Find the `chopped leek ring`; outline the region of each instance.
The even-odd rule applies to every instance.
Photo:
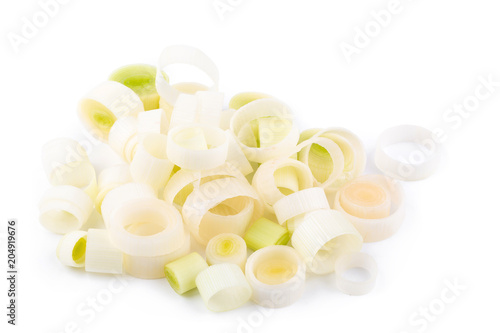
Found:
[[[235,264],[226,263],[222,264],[217,264],[210,266],[198,274],[196,278],[196,285],[208,309],[217,312],[228,311],[236,308],[242,305],[248,301],[252,294],[252,290],[239,266]]]
[[[56,252],[57,258],[65,265],[73,267],[84,267],[85,263],[85,256],[87,236],[87,232],[76,230],[78,231],[73,231],[66,234],[61,238],[58,244]]]
[[[157,109],[159,108],[159,96],[156,90],[156,86],[155,84],[157,71],[155,66],[144,64],[132,64],[117,69],[110,75],[109,80],[118,82],[133,90],[140,98],[144,106],[145,111]]]
[[[355,295],[357,296],[367,294],[374,288],[378,271],[378,268],[375,260],[366,253],[359,252],[357,253],[351,253],[340,257],[337,261],[335,265],[336,284],[338,289],[342,292],[349,295]],[[360,268],[365,270],[370,275],[365,281],[354,281],[347,279],[344,275],[348,270],[353,268]]]
[[[108,225],[110,239],[116,247],[126,254],[134,256],[159,256],[168,254],[174,251],[180,247],[184,240],[184,229],[180,213],[172,206],[161,200],[154,198],[143,198],[130,201],[113,214]]]
[[[78,106],[78,115],[84,125],[90,133],[100,140],[105,141],[108,139],[108,135],[111,128],[117,119],[127,116],[136,117],[138,113],[144,111],[144,106],[139,96],[131,89],[120,83],[113,81],[106,81],[95,87],[82,98]]]
[[[316,187],[313,188],[305,189],[286,196],[276,202],[273,206],[278,222],[282,225],[288,221],[307,213],[320,209],[328,209],[330,208],[324,189]]]
[[[120,164],[118,165],[112,166],[105,169],[99,174],[98,181],[98,192],[97,196],[95,200],[95,207],[98,212],[101,213],[101,209],[102,203],[107,194],[113,189],[121,185],[132,182],[132,177],[130,173],[130,168],[128,164]]]
[[[171,162],[180,167],[191,170],[205,170],[212,169],[224,164],[227,157],[228,147],[228,139],[224,132],[219,128],[206,125],[197,124],[195,125],[182,125],[170,130],[168,134],[167,153],[168,158]],[[185,134],[202,132],[201,136],[190,137],[195,140],[186,141]],[[199,149],[204,147],[205,141],[208,149]]]
[[[173,169],[174,164],[167,159],[166,149],[167,143],[167,135],[151,133],[146,135],[138,146],[138,148],[130,165],[130,172],[132,177],[135,182],[140,182],[148,184],[157,192],[163,190]]]
[[[276,223],[265,218],[258,218],[249,228],[244,237],[244,239],[248,247],[249,248],[255,251],[268,246],[275,245],[286,245],[290,239],[290,236],[288,230]]]
[[[167,254],[158,256],[135,256],[124,254],[124,268],[126,273],[137,278],[148,279],[159,279],[165,277],[164,269],[165,265],[177,259],[186,255],[190,252],[191,245],[189,232],[185,231],[182,245],[177,249]],[[132,228],[129,228],[129,230],[136,231]]]
[[[292,245],[301,255],[305,261],[310,271],[316,274],[327,274],[333,272],[335,268],[335,262],[341,254],[353,252],[357,252],[361,249],[363,241],[362,237],[350,222],[346,219],[342,213],[332,210],[317,210],[306,215],[303,222],[296,229],[292,236]]]
[[[39,203],[39,219],[41,224],[47,229],[55,233],[61,234],[65,234],[72,231],[80,229],[88,219],[93,209],[93,203],[91,198],[82,189],[67,185],[63,185],[53,187],[46,191],[43,195]]]
[[[210,91],[202,91],[195,94],[196,95],[182,94],[180,95],[174,107],[170,121],[170,129],[180,125],[195,124],[195,123],[219,127],[221,116],[221,112],[223,107],[224,97],[223,93]]]
[[[213,85],[207,89],[210,91],[217,91],[218,89],[219,73],[217,67],[208,56],[198,49],[187,46],[178,45],[168,47],[163,50],[158,61],[156,80],[156,86],[158,93],[163,100],[170,105],[174,106],[181,92],[169,83],[164,75],[163,70],[166,66],[174,64],[186,64],[195,66],[206,73],[212,81]]]
[[[182,83],[173,84],[172,87],[177,90],[182,94],[186,94],[193,95],[200,91],[208,91],[209,89],[208,87],[202,84],[191,82],[180,82]],[[160,97],[160,103],[159,101],[160,108],[164,110],[168,119],[169,121],[173,112],[174,106],[170,104]]]
[[[334,209],[341,211],[360,233],[363,237],[364,242],[377,242],[388,238],[395,234],[399,229],[405,217],[404,196],[403,190],[400,184],[392,179],[382,175],[366,175],[356,179],[350,183],[348,183],[337,192],[334,202]],[[375,194],[375,207],[364,207],[353,204],[350,200],[351,196],[345,194],[353,187],[357,188],[359,184],[363,185],[370,184],[378,191]],[[376,197],[378,192],[380,197]],[[380,194],[381,190],[383,194]]]
[[[233,165],[240,170],[245,177],[254,171],[250,163],[247,159],[241,148],[237,142],[235,137],[233,133],[226,129],[226,134],[228,138],[228,149],[227,162]]]
[[[247,247],[245,241],[238,235],[230,233],[223,233],[212,238],[208,243],[205,251],[208,264],[211,265],[223,263],[232,263],[238,265],[244,271],[247,257]]]
[[[294,153],[295,147],[299,139],[298,129],[295,124],[290,109],[284,104],[277,100],[269,98],[262,98],[249,103],[237,110],[231,120],[230,128],[237,139],[249,161],[262,163],[272,159],[287,157]],[[279,125],[290,124],[285,131],[280,129],[279,137],[275,141],[272,136],[265,140],[265,147],[256,139],[261,137],[252,127],[256,125],[259,126],[259,119],[266,117],[277,117]],[[270,123],[265,126],[269,130],[274,129],[268,127]]]
[[[51,185],[55,186],[64,185],[68,185],[78,187],[87,193],[91,198],[95,198],[97,191],[97,186],[95,170],[90,161],[84,148],[75,140],[67,138],[60,138],[49,141],[42,148],[42,162],[44,170]]]
[[[281,245],[273,245],[258,250],[248,257],[245,273],[248,281],[253,289],[252,300],[263,307],[276,308],[287,306],[295,302],[302,296],[305,286],[306,270],[306,266],[296,250],[290,247]]]
[[[124,160],[129,163],[131,162],[135,154],[137,148],[138,142],[138,121],[136,117],[124,117],[117,120],[112,127],[109,132],[108,142],[111,148]]]
[[[207,262],[197,252],[193,252],[165,265],[164,270],[164,274],[167,280],[174,291],[179,294],[183,294],[195,288],[196,288],[196,278],[200,272],[208,268]]]
[[[122,274],[123,270],[123,257],[122,252],[111,243],[107,230],[99,229],[88,229],[85,259],[85,270],[88,272],[115,274]]]
[[[131,202],[143,198],[156,198],[156,194],[154,190],[150,185],[142,183],[126,183],[128,184],[121,185],[109,191],[107,195],[104,198],[101,207],[102,216],[106,227],[109,227],[111,218],[115,212],[120,210]]]
[[[243,106],[249,103],[259,99],[268,98],[272,98],[272,96],[267,95],[267,94],[255,92],[244,92],[236,94],[232,97],[229,103],[229,108],[232,109],[237,110],[241,108]]]

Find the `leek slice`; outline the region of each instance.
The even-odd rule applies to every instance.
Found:
[[[117,120],[111,128],[109,134],[108,142],[111,148],[124,160],[129,163],[131,162],[135,154],[137,148],[138,142],[138,121],[136,117],[124,117]]]
[[[296,192],[284,197],[276,202],[273,206],[278,222],[283,225],[289,221],[302,215],[319,209],[328,209],[330,208],[324,189],[315,187]]]
[[[242,305],[248,301],[252,294],[252,290],[239,266],[235,264],[226,263],[222,264],[217,264],[210,266],[198,274],[196,278],[196,285],[208,309],[217,312],[228,311],[236,308]]]
[[[91,272],[113,274],[122,274],[123,270],[123,257],[122,252],[111,243],[107,230],[99,229],[89,229],[87,235],[87,240],[85,258],[85,269],[87,272]]]
[[[80,100],[78,107],[78,114],[83,124],[90,133],[101,141],[106,141],[110,130],[117,119],[127,116],[136,117],[138,113],[144,111],[144,106],[139,96],[131,89],[120,83],[113,81],[106,81],[95,87]]]
[[[246,266],[245,273],[248,281],[253,289],[252,300],[263,307],[276,308],[287,306],[295,302],[302,296],[305,286],[306,268],[305,264],[295,249],[287,246],[277,245],[273,245],[258,250],[249,256]]]
[[[95,207],[98,212],[101,213],[101,208],[103,200],[110,191],[119,186],[133,181],[132,177],[130,173],[130,168],[128,164],[120,164],[118,165],[112,166],[105,169],[99,174],[98,181],[98,193],[95,200]]]
[[[56,254],[59,261],[65,265],[73,267],[84,267],[85,263],[85,257],[87,237],[87,232],[78,230],[67,233],[60,240],[57,247]]]
[[[357,296],[367,294],[374,288],[377,276],[378,270],[376,262],[372,257],[365,253],[358,252],[345,255],[338,259],[335,265],[336,284],[338,289],[342,292],[349,295],[355,295]],[[368,278],[363,281],[353,281],[345,277],[345,273],[352,268],[360,268],[364,270],[368,273]]]
[[[268,246],[275,245],[286,245],[290,239],[290,236],[288,230],[276,223],[265,218],[258,218],[249,228],[244,237],[245,242],[249,248],[255,251]]]
[[[211,265],[223,263],[232,263],[238,265],[244,271],[247,257],[247,247],[245,241],[238,235],[230,233],[223,233],[212,238],[208,243],[205,251],[208,264]]]
[[[202,91],[195,94],[196,95],[181,94],[176,103],[173,110],[170,121],[170,129],[180,125],[191,124],[197,123],[207,125],[219,127],[224,99],[224,95],[222,93],[209,91]]]
[[[145,111],[157,109],[159,108],[159,96],[156,90],[156,86],[155,84],[157,71],[155,66],[144,64],[133,64],[118,68],[110,75],[109,80],[118,82],[133,90],[140,98],[144,106]]]
[[[196,288],[196,278],[200,272],[208,268],[207,262],[196,252],[194,252],[167,264],[164,268],[164,273],[167,280],[174,291],[179,294],[183,294],[195,288]]]
[[[255,92],[244,92],[236,94],[232,97],[229,103],[229,108],[236,110],[240,109],[243,106],[249,103],[259,99],[268,98],[272,98],[272,96],[263,93]]]

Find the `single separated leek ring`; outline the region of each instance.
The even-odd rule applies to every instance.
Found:
[[[290,194],[313,186],[313,177],[309,168],[302,162],[289,158],[277,159],[268,161],[260,165],[253,178],[252,184],[261,197],[267,208],[271,210],[273,205],[278,201]]]
[[[217,264],[210,266],[198,274],[196,278],[196,285],[208,309],[217,312],[226,311],[234,309],[242,305],[248,301],[252,294],[252,290],[241,269],[237,264],[225,263],[223,264]]]
[[[383,240],[392,236],[398,231],[405,217],[404,200],[404,195],[401,185],[388,177],[381,175],[366,175],[356,179],[345,185],[337,192],[334,204],[334,208],[343,213],[359,232],[362,236],[365,242],[374,242]]]
[[[352,253],[341,256],[336,262],[335,265],[336,284],[338,289],[342,292],[349,295],[363,295],[369,293],[374,288],[378,270],[376,262],[372,257],[365,253],[360,252],[356,253]],[[345,273],[351,268],[360,268],[366,270],[369,275],[368,279],[361,281],[352,281],[345,277]]]
[[[276,308],[287,306],[293,303],[300,298],[304,291],[306,272],[306,266],[296,250],[290,247],[281,245],[273,245],[258,250],[249,256],[246,266],[245,273],[248,281],[253,290],[252,300],[263,307]]]
[[[131,201],[112,214],[110,222],[108,226],[110,238],[115,246],[127,254],[134,256],[149,256],[151,257],[165,255],[177,250],[184,242],[184,231],[181,214],[174,207],[161,200],[154,198],[144,198]]]
[[[292,154],[295,147],[299,139],[299,132],[292,115],[289,107],[280,101],[270,98],[263,98],[251,102],[237,110],[231,119],[230,128],[238,141],[249,161],[263,163],[271,159],[287,157]],[[255,124],[257,130],[252,129]]]
[[[184,231],[183,242],[180,247],[171,252],[164,255],[154,256],[135,256],[124,254],[124,269],[126,273],[137,278],[148,279],[159,279],[164,277],[164,269],[165,265],[186,255],[190,252],[191,244],[189,231]],[[142,226],[138,226],[137,229],[142,228]]]
[[[93,199],[97,193],[97,186],[95,170],[90,161],[84,148],[75,140],[67,138],[60,138],[49,141],[42,148],[42,161],[43,167],[50,184],[55,186],[64,185],[68,185],[77,187],[83,190]]]
[[[217,127],[198,124],[194,125],[184,125],[178,126],[170,130],[168,134],[167,151],[167,155],[170,161],[179,167],[191,170],[203,170],[212,169],[224,164],[227,157],[228,147],[228,140],[224,131]]]
[[[39,203],[39,219],[41,224],[46,228],[54,233],[65,234],[71,231],[80,229],[88,219],[93,209],[93,203],[91,198],[82,190],[73,186],[65,185],[53,187],[47,190],[42,197]]]
[[[169,84],[162,71],[166,66],[174,64],[186,64],[195,66],[207,74],[213,82],[212,86],[207,89],[210,91],[218,91],[219,72],[213,61],[204,53],[200,50],[189,46],[177,45],[165,48],[160,55],[158,62],[156,78],[156,87],[158,93],[163,100],[172,106],[174,106],[181,92],[173,86]]]
[[[302,147],[298,159],[308,164],[318,184],[326,188],[339,188],[348,181],[357,177],[364,171],[366,164],[366,154],[362,143],[358,136],[346,129],[334,127],[322,130],[320,129],[310,129],[302,132],[300,136],[300,142],[299,147]],[[343,156],[343,171],[339,174],[336,166],[341,166],[341,159],[336,148],[340,148]],[[331,141],[330,145],[324,139]]]
[[[245,265],[247,258],[247,247],[245,241],[238,235],[230,233],[223,233],[212,238],[208,243],[205,252],[208,264],[211,265],[223,263],[232,263],[238,265],[243,270],[245,269]]]
[[[245,181],[230,177],[231,178],[221,178],[209,181],[194,189],[192,193],[188,196],[182,210],[182,215],[186,224],[194,238],[202,245],[206,245],[211,238],[221,233],[233,233],[242,236],[251,221],[261,215],[262,208],[257,194],[251,186]],[[242,210],[232,215],[225,219],[221,218],[211,218],[210,211],[229,200],[244,200],[242,206]],[[248,212],[246,208],[248,204],[252,205]]]
[[[56,254],[58,259],[65,265],[75,267],[84,267],[85,263],[85,257],[87,236],[87,232],[85,231],[76,230],[68,233],[63,236],[59,242],[57,247]]]
[[[196,276],[202,271],[208,267],[208,265],[201,255],[196,252],[191,253],[186,255],[171,262],[164,266],[164,275],[174,291],[179,294],[183,294],[186,292],[196,288]]]
[[[138,113],[144,111],[144,106],[139,96],[131,89],[120,83],[113,81],[106,81],[95,87],[80,100],[78,107],[78,114],[85,127],[97,138],[103,141],[107,141],[109,132],[116,120],[122,117],[127,116],[136,117]]]
[[[402,125],[388,129],[382,133],[378,140],[375,155],[375,165],[385,174],[396,179],[408,181],[413,181],[425,179],[434,173],[439,164],[442,147],[434,138],[432,131],[425,128],[413,125]],[[402,143],[412,143],[419,146],[408,157],[401,160],[391,156],[385,151],[388,147]]]
[[[282,198],[276,202],[273,206],[278,222],[282,225],[286,223],[287,221],[312,211],[320,209],[328,209],[330,208],[324,189],[317,187],[313,187],[296,192]]]
[[[128,164],[120,164],[109,167],[105,169],[99,174],[98,181],[98,193],[95,200],[95,207],[98,212],[101,213],[101,208],[103,200],[110,191],[119,186],[133,181],[130,172],[130,168]]]
[[[316,274],[325,274],[333,272],[335,268],[335,262],[341,254],[359,251],[362,246],[363,240],[360,234],[348,220],[340,212],[333,210],[317,210],[306,215],[303,222],[296,229],[291,238],[293,247],[299,252],[305,261],[310,271]]]

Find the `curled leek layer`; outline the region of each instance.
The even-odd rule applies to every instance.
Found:
[[[261,163],[265,162],[269,160],[288,156],[294,153],[294,149],[299,139],[299,133],[290,110],[286,105],[276,99],[268,98],[263,98],[251,102],[237,110],[231,120],[230,128],[237,139],[249,161]]]
[[[168,120],[165,113],[163,109],[155,109],[147,112],[143,112],[138,115],[137,132],[139,140],[140,142],[143,138],[143,137],[151,133],[158,134],[167,134],[168,128]]]
[[[432,132],[425,128],[413,125],[402,125],[388,129],[382,133],[378,140],[375,155],[375,164],[383,173],[393,178],[401,180],[412,181],[425,179],[434,173],[438,166],[442,149],[441,144],[437,143]],[[385,150],[391,146],[403,143],[412,143],[419,146],[412,151],[408,157],[400,158],[394,158]]]
[[[174,107],[170,121],[170,129],[180,125],[193,124],[201,124],[219,127],[221,120],[221,112],[223,107],[224,97],[223,93],[211,91],[199,91],[195,95],[183,94],[180,95]]]
[[[187,198],[182,208],[182,215],[186,224],[194,238],[202,245],[206,245],[211,238],[222,233],[233,233],[242,236],[251,221],[261,215],[262,209],[258,196],[253,189],[247,182],[234,178],[231,177],[227,178],[221,178],[209,181],[194,189]]]
[[[55,233],[61,234],[65,234],[72,231],[80,229],[88,219],[93,209],[93,203],[91,198],[82,190],[73,186],[65,185],[53,187],[46,191],[43,195],[39,203],[39,219],[41,224],[47,229]]]
[[[173,84],[172,87],[177,90],[182,94],[194,95],[198,92],[204,91],[208,91],[209,89],[208,87],[202,84],[191,82],[185,82],[183,83]],[[160,108],[164,110],[164,111],[169,121],[173,112],[174,106],[170,104],[160,97],[160,103],[159,101]]]
[[[167,159],[166,146],[167,148],[167,135],[151,133],[145,136],[139,145],[130,166],[130,172],[132,177],[135,182],[145,183],[149,185],[158,193],[159,190],[163,191],[164,188],[173,169],[174,164]]]
[[[212,238],[208,243],[205,251],[208,264],[213,265],[223,263],[232,263],[238,265],[243,270],[244,270],[247,257],[247,247],[245,241],[239,235],[228,233],[223,233]]]
[[[168,182],[164,192],[164,200],[181,210],[187,197],[194,190],[194,184],[198,185],[205,182],[218,178],[222,178],[233,177],[245,182],[246,180],[239,170],[231,164],[226,163],[216,168],[207,170],[196,171],[186,170],[184,169],[177,172],[172,176]]]
[[[59,242],[56,252],[57,257],[61,263],[68,266],[75,267],[84,267],[85,263],[85,257],[87,237],[87,232],[78,230],[67,233],[63,236]]]
[[[343,213],[359,232],[362,236],[365,242],[374,242],[383,240],[388,238],[395,234],[399,229],[405,217],[404,200],[404,195],[401,185],[397,182],[388,177],[380,175],[365,175],[354,180],[343,187],[337,192],[334,204],[334,208]]]
[[[98,193],[95,200],[95,207],[98,212],[101,213],[101,209],[102,203],[107,194],[112,190],[117,187],[133,181],[130,172],[130,168],[128,164],[120,164],[109,167],[105,169],[99,174],[98,181]]]
[[[246,176],[250,174],[254,171],[252,166],[246,157],[238,143],[233,133],[226,129],[226,133],[228,140],[228,152],[226,161],[234,166],[239,169],[244,176]]]
[[[155,85],[157,71],[155,66],[144,64],[132,64],[117,69],[110,75],[109,80],[118,82],[133,90],[140,98],[144,106],[145,111],[157,109],[159,108],[159,96],[156,90],[156,83]]]
[[[163,50],[158,61],[156,80],[156,85],[157,91],[163,101],[164,101],[173,107],[182,91],[187,89],[180,89],[169,84],[168,80],[164,74],[163,71],[167,66],[175,64],[185,64],[194,66],[207,74],[212,81],[212,85],[207,89],[210,91],[217,91],[218,89],[219,73],[217,67],[209,57],[197,48],[181,45],[167,47]],[[164,71],[168,74],[168,71]]]
[[[205,125],[197,124],[195,125],[184,125],[178,126],[170,130],[168,134],[167,153],[168,159],[173,163],[184,169],[193,170],[207,170],[212,169],[224,164],[227,158],[228,146],[228,140],[224,131],[217,127]]]
[[[246,243],[249,248],[255,251],[268,246],[277,245],[285,245],[289,243],[290,237],[289,233],[287,229],[272,221],[262,217],[257,220],[250,226],[245,235],[244,239]]]
[[[42,148],[42,164],[47,177],[51,185],[55,186],[64,185],[70,185],[81,189],[85,192],[92,198],[96,197],[97,187],[96,176],[94,168],[91,163],[84,148],[75,140],[67,138],[60,138],[49,141]]]
[[[342,213],[334,210],[317,210],[306,215],[303,221],[297,228],[293,234],[291,239],[293,247],[299,252],[305,261],[309,270],[316,274],[327,274],[333,272],[335,268],[335,262],[342,254],[353,252],[357,252],[361,249],[363,241],[362,237],[350,222],[346,219]]]
[[[374,288],[378,271],[378,268],[375,260],[366,253],[359,252],[357,253],[351,253],[340,257],[337,261],[335,265],[336,284],[338,289],[342,292],[349,295],[363,295],[369,293]],[[353,268],[359,268],[365,270],[368,275],[367,279],[360,281],[354,281],[346,277],[346,272]]]
[[[124,160],[129,163],[131,162],[135,154],[137,148],[138,142],[138,121],[136,117],[124,117],[117,120],[110,129],[109,134],[108,142],[111,148]]]
[[[243,92],[237,94],[233,96],[229,102],[229,108],[232,109],[237,110],[251,102],[252,102],[259,99],[267,98],[271,98],[273,97],[266,94],[257,92]]]
[[[252,290],[245,277],[240,267],[235,264],[225,263],[223,264],[217,264],[210,266],[198,274],[196,278],[196,285],[208,309],[217,312],[228,311],[236,308],[242,305],[248,301],[252,294]]]
[[[120,210],[131,202],[143,198],[157,198],[156,194],[153,188],[147,184],[141,183],[126,183],[128,184],[121,185],[109,191],[109,192],[104,198],[101,207],[102,216],[106,227],[109,227],[111,218],[115,211]]]
[[[123,206],[112,215],[108,226],[110,238],[115,246],[120,249],[123,253],[133,256],[151,257],[165,255],[171,253],[181,247],[185,240],[184,233],[184,229],[180,213],[172,206],[161,200],[154,198],[144,198],[134,200]]]
[[[123,257],[122,252],[111,243],[107,230],[101,229],[89,229],[87,235],[87,240],[85,256],[85,270],[88,272],[115,274],[122,274],[123,270]]]
[[[273,206],[278,222],[282,225],[295,219],[301,217],[306,213],[321,209],[329,209],[330,207],[323,188],[315,187],[295,192],[282,198],[276,202]]]
[[[260,165],[253,178],[252,184],[262,199],[268,210],[272,210],[272,206],[279,200],[293,193],[313,186],[313,177],[309,168],[302,162],[289,158],[277,159],[268,161]]]
[[[124,254],[124,269],[126,273],[137,278],[148,279],[159,279],[164,277],[164,269],[165,265],[183,256],[187,255],[190,251],[191,245],[189,232],[185,231],[184,234],[183,242],[180,247],[173,251],[164,255],[154,256],[135,256]],[[143,227],[139,225],[127,229],[133,233],[137,231],[138,233]]]
[[[138,113],[144,111],[144,106],[139,96],[131,89],[120,83],[113,81],[106,81],[95,87],[80,100],[78,107],[78,114],[82,122],[89,132],[100,140],[105,141],[108,139],[108,135],[111,128],[117,119],[127,116],[136,117]]]
[[[207,263],[197,252],[192,252],[164,266],[164,274],[167,280],[174,291],[180,295],[196,288],[196,278],[199,273],[209,267]]]
[[[290,305],[299,299],[302,295],[304,290],[306,273],[306,266],[296,250],[290,247],[281,245],[276,245],[263,248],[253,253],[248,259],[246,266],[245,273],[248,281],[253,291],[252,296],[252,300],[256,303],[262,306],[272,308],[278,308]]]
[[[360,139],[354,133],[342,128],[330,128],[325,130],[315,129],[307,130],[301,133],[300,140],[302,149],[299,153],[298,158],[309,166],[316,180],[316,185],[320,185],[325,188],[335,188],[337,189],[347,182],[357,177],[364,171],[366,164],[366,154]]]

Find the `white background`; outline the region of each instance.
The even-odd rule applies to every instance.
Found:
[[[148,331],[263,332],[319,330],[345,332],[406,332],[499,331],[498,315],[500,293],[498,267],[500,221],[498,211],[499,162],[500,86],[465,119],[445,122],[446,110],[474,95],[480,75],[500,82],[499,3],[491,0],[400,0],[400,12],[348,63],[340,48],[342,42],[353,44],[357,27],[362,28],[373,19],[369,13],[387,8],[389,1],[294,1],[244,0],[221,20],[210,0],[188,1],[146,0],[73,0],[61,6],[53,18],[15,52],[7,33],[21,34],[24,16],[29,20],[41,9],[36,0],[2,1],[0,7],[1,36],[0,99],[1,167],[0,205],[1,231],[5,234],[7,218],[16,217],[19,222],[19,327],[6,327],[6,281],[2,272],[0,296],[2,332],[63,332],[72,332],[73,321],[82,332],[144,332]],[[40,161],[40,145],[54,137],[67,136],[86,141],[75,112],[77,102],[85,92],[103,80],[114,68],[130,63],[144,62],[154,64],[164,46],[181,43],[200,47],[218,64],[221,76],[220,87],[228,100],[234,93],[251,90],[262,91],[282,99],[292,107],[303,129],[310,127],[343,126],[357,133],[366,145],[370,160],[367,171],[374,171],[372,162],[374,141],[384,129],[407,122],[446,131],[446,156],[438,173],[424,181],[404,184],[408,201],[408,215],[400,232],[389,240],[363,246],[378,261],[380,273],[377,286],[370,295],[349,298],[335,289],[333,275],[309,278],[303,299],[289,307],[267,313],[251,303],[229,313],[210,313],[196,292],[182,298],[173,292],[165,280],[126,279],[126,286],[91,317],[86,304],[89,297],[104,296],[109,285],[117,281],[111,276],[95,275],[61,266],[54,254],[59,237],[43,229],[37,221],[37,200],[47,187]],[[441,295],[449,279],[467,287],[452,302],[439,309]],[[424,323],[410,323],[417,310],[431,306],[443,312]],[[5,273],[6,247],[2,240],[0,260]],[[91,147],[93,156],[105,147]],[[88,310],[82,317],[78,308]]]

